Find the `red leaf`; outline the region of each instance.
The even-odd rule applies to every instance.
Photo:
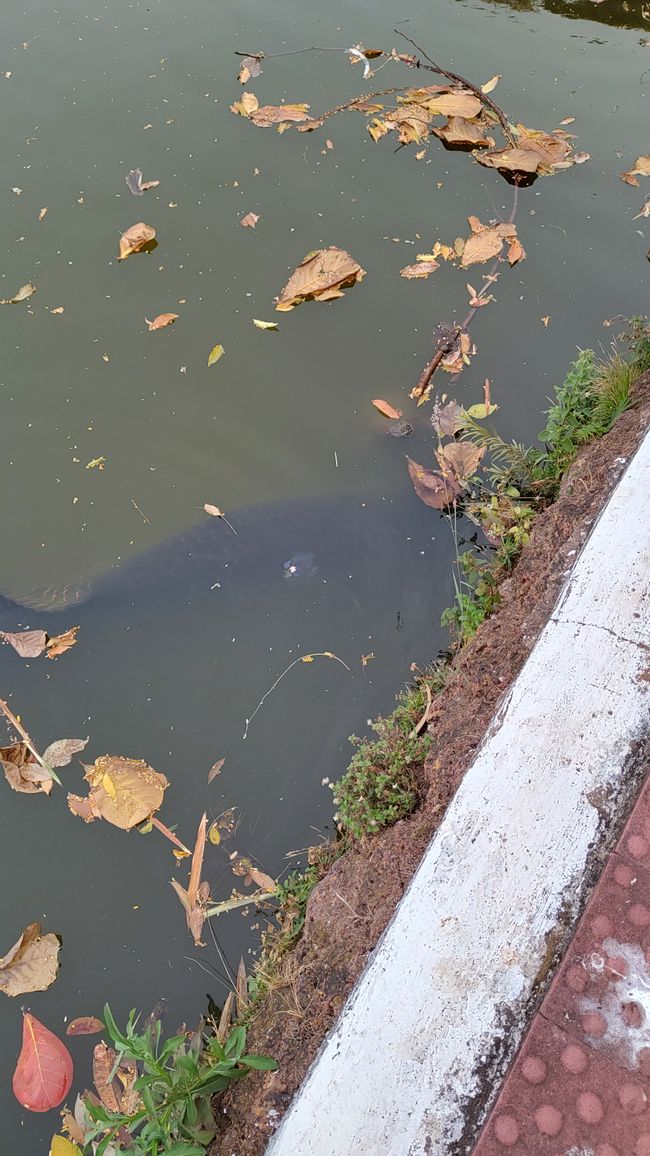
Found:
[[[62,1042],[31,1014],[25,1012],[23,1022],[23,1034],[22,1047],[13,1078],[13,1092],[20,1104],[29,1111],[45,1112],[61,1104],[69,1092],[73,1078],[73,1060],[68,1050]]]
[[[402,417],[402,412],[398,410],[389,403],[382,399],[373,399],[372,404],[382,415],[390,419],[396,420]]]

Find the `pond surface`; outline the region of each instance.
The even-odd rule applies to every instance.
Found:
[[[58,737],[89,736],[88,761],[107,752],[144,758],[172,782],[160,816],[191,843],[200,814],[237,807],[240,827],[227,849],[209,847],[205,872],[217,900],[235,885],[227,857],[231,845],[276,877],[297,863],[286,856],[332,830],[331,796],[321,780],[340,776],[350,756],[346,737],[392,706],[395,691],[446,643],[439,612],[452,601],[454,544],[445,521],[416,502],[405,471],[405,452],[428,464],[433,448],[426,406],[417,411],[407,395],[431,353],[434,326],[464,317],[467,298],[462,274],[445,266],[429,281],[404,281],[398,271],[434,242],[464,234],[466,216],[508,217],[513,192],[498,176],[434,145],[424,162],[387,140],[373,145],[361,118],[349,113],[312,135],[259,129],[228,112],[239,91],[235,50],[280,52],[312,45],[397,47],[391,4],[187,3],[24,2],[2,12],[3,183],[0,192],[0,296],[10,297],[29,280],[38,287],[30,302],[0,309],[0,465],[1,593],[16,599],[47,589],[77,589],[202,520],[203,502],[216,503],[245,537],[245,564],[224,576],[222,544],[191,587],[173,577],[180,547],[163,547],[120,585],[121,571],[89,603],[52,615],[52,628],[81,624],[78,646],[56,662],[23,660],[0,648],[0,687],[41,747]],[[499,279],[496,304],[480,311],[472,330],[479,354],[453,391],[462,403],[481,401],[483,379],[490,377],[501,434],[532,441],[548,396],[579,347],[609,344],[602,320],[647,309],[647,222],[633,219],[645,198],[616,175],[648,148],[649,25],[639,4],[520,5],[414,0],[405,29],[444,64],[481,83],[502,72],[496,95],[513,120],[549,130],[567,116],[592,161],[521,192],[517,222],[529,259]],[[107,999],[118,1017],[166,999],[168,1030],[199,1015],[208,991],[221,1002],[223,965],[212,939],[203,952],[193,947],[168,878],[186,876],[157,832],[145,837],[71,817],[60,789],[48,798],[17,794],[2,786],[2,953],[34,919],[63,936],[62,969],[54,987],[24,1000],[35,1015],[60,1034],[66,1017],[98,1013]],[[251,88],[263,103],[306,100],[318,112],[366,90],[413,81],[395,68],[366,83],[341,51],[269,59]],[[343,300],[276,315],[272,301],[306,251],[332,244],[348,249],[368,274]],[[10,1079],[20,1040],[20,1000],[0,1001],[0,1106],[6,1150],[45,1153],[58,1117],[25,1115],[11,1096]],[[249,918],[236,913],[215,922],[220,948],[232,966],[257,943]],[[156,251],[116,262],[119,235],[139,219],[156,226]],[[391,438],[369,402],[379,396],[397,405],[416,428],[407,440]],[[309,651],[333,651],[351,670],[327,658],[293,667],[264,702],[243,741],[245,722],[286,666]],[[72,1041],[79,1090],[90,1083],[91,1040]],[[137,165],[161,186],[132,198],[124,176]],[[174,327],[150,334],[143,319],[178,312]],[[80,791],[82,770],[77,762],[62,772],[66,789]],[[2,627],[44,623],[38,611],[23,611]],[[278,333],[257,331],[251,319],[280,320]],[[218,341],[227,352],[209,369],[207,354]],[[207,771],[222,756],[225,768],[209,787]],[[261,216],[255,231],[238,223],[251,210]]]

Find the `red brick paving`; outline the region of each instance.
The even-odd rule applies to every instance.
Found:
[[[650,1156],[650,784],[649,780],[601,877],[552,984],[530,1026],[472,1156]]]

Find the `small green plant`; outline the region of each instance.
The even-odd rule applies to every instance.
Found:
[[[372,724],[377,739],[362,739],[352,736],[350,740],[357,748],[345,774],[332,788],[337,809],[336,817],[341,833],[357,839],[373,834],[409,814],[416,805],[418,797],[416,769],[423,762],[431,742],[429,735],[417,733],[415,729],[427,703],[427,685],[430,693],[442,689],[446,675],[442,665],[436,665],[422,675],[414,686],[400,694],[397,706],[390,716],[376,719]]]
[[[138,1033],[138,1018],[132,1010],[124,1034],[119,1030],[107,1004],[104,1010],[104,1021],[117,1054],[112,1077],[125,1060],[140,1073],[131,1087],[135,1103],[132,1111],[111,1111],[104,1105],[86,1099],[86,1110],[94,1125],[86,1140],[85,1151],[101,1156],[115,1151],[115,1142],[140,1156],[203,1156],[216,1133],[210,1102],[213,1094],[223,1091],[234,1081],[241,1079],[252,1069],[275,1070],[278,1064],[270,1057],[245,1054],[246,1030],[243,1026],[233,1028],[225,1041],[220,1041],[217,1032],[208,1034],[201,1029],[191,1035],[179,1034],[162,1042],[160,1021]]]

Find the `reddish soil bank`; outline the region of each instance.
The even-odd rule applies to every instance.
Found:
[[[565,478],[557,501],[537,517],[531,538],[511,575],[501,586],[502,605],[454,659],[448,684],[433,700],[428,729],[435,742],[422,772],[423,804],[410,816],[341,856],[313,891],[301,940],[283,962],[282,971],[249,1031],[248,1051],[273,1055],[280,1065],[277,1073],[254,1073],[218,1102],[223,1131],[212,1148],[212,1156],[259,1156],[283,1115],[401,897],[481,741],[503,695],[517,675],[553,609],[567,573],[601,509],[650,423],[650,372],[641,378],[633,390],[634,403],[606,436],[582,449]]]

